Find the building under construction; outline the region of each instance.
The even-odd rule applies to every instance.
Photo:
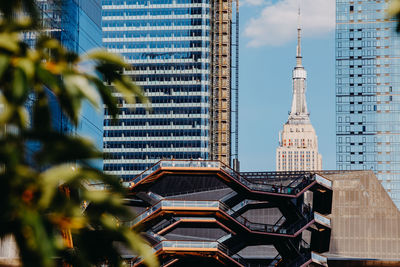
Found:
[[[124,222],[143,234],[152,245],[163,266],[184,266],[206,264],[213,266],[305,266],[311,263],[326,265],[327,259],[320,254],[329,250],[331,227],[330,218],[332,198],[331,181],[317,174],[303,173],[299,174],[271,173],[266,174],[254,173],[238,173],[219,161],[189,161],[168,160],[161,161],[129,182],[130,192],[128,204],[137,212],[138,216],[132,220]],[[139,258],[127,256],[127,260],[133,266],[140,266],[144,263]],[[305,203],[304,194],[309,194],[310,202]]]
[[[152,103],[150,111],[140,104],[132,105],[120,99],[118,122],[112,120],[106,108],[104,122],[104,170],[108,173],[120,176],[125,180],[129,180],[161,159],[210,159],[219,160],[228,165],[238,157],[237,133],[238,95],[238,3],[230,0],[129,0],[125,1],[115,0],[105,0],[102,5],[103,31],[103,44],[109,51],[119,53],[132,65],[132,69],[124,71],[125,75],[131,77],[144,91]]]

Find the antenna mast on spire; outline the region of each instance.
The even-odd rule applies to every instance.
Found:
[[[300,0],[298,0],[298,29],[300,29],[300,21],[301,11],[300,4]]]
[[[301,30],[300,19],[301,15],[300,8],[300,0],[298,0],[298,21],[297,34],[298,32],[297,41],[297,51],[296,56],[297,66],[301,66],[302,65],[301,48]]]

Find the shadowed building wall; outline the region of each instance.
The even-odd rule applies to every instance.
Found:
[[[333,181],[333,205],[331,217],[332,228],[330,248],[329,253],[326,253],[329,259],[342,258],[342,260],[351,258],[384,260],[388,262],[378,261],[384,265],[378,265],[377,261],[372,261],[373,264],[368,266],[395,266],[385,264],[393,264],[394,260],[399,266],[400,254],[400,213],[393,202],[372,171],[352,171],[332,174],[324,173],[325,177]],[[363,263],[359,261],[355,266],[359,266]]]

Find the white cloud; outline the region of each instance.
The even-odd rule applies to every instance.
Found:
[[[298,0],[278,0],[276,3],[267,5],[261,12],[260,16],[255,18],[251,19],[245,28],[244,35],[250,39],[248,46],[257,47],[267,45],[281,45],[296,38],[298,4]],[[314,37],[323,35],[335,29],[335,0],[301,0],[301,23],[304,36],[310,36]],[[257,2],[259,0],[251,0],[247,2],[253,1]]]

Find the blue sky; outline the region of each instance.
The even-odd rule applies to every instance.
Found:
[[[241,4],[240,13],[240,30],[241,34],[240,45],[240,106],[239,155],[242,171],[250,171],[275,170],[275,153],[278,142],[278,134],[287,119],[291,103],[292,91],[292,71],[295,64],[297,12],[297,0],[247,0]],[[334,0],[302,0],[302,17],[301,22],[303,30],[302,48],[303,64],[308,73],[307,86],[307,100],[308,108],[311,114],[311,120],[319,139],[319,151],[323,156],[323,169],[335,169],[335,94],[334,79],[335,73],[334,64],[335,60],[334,49]]]

